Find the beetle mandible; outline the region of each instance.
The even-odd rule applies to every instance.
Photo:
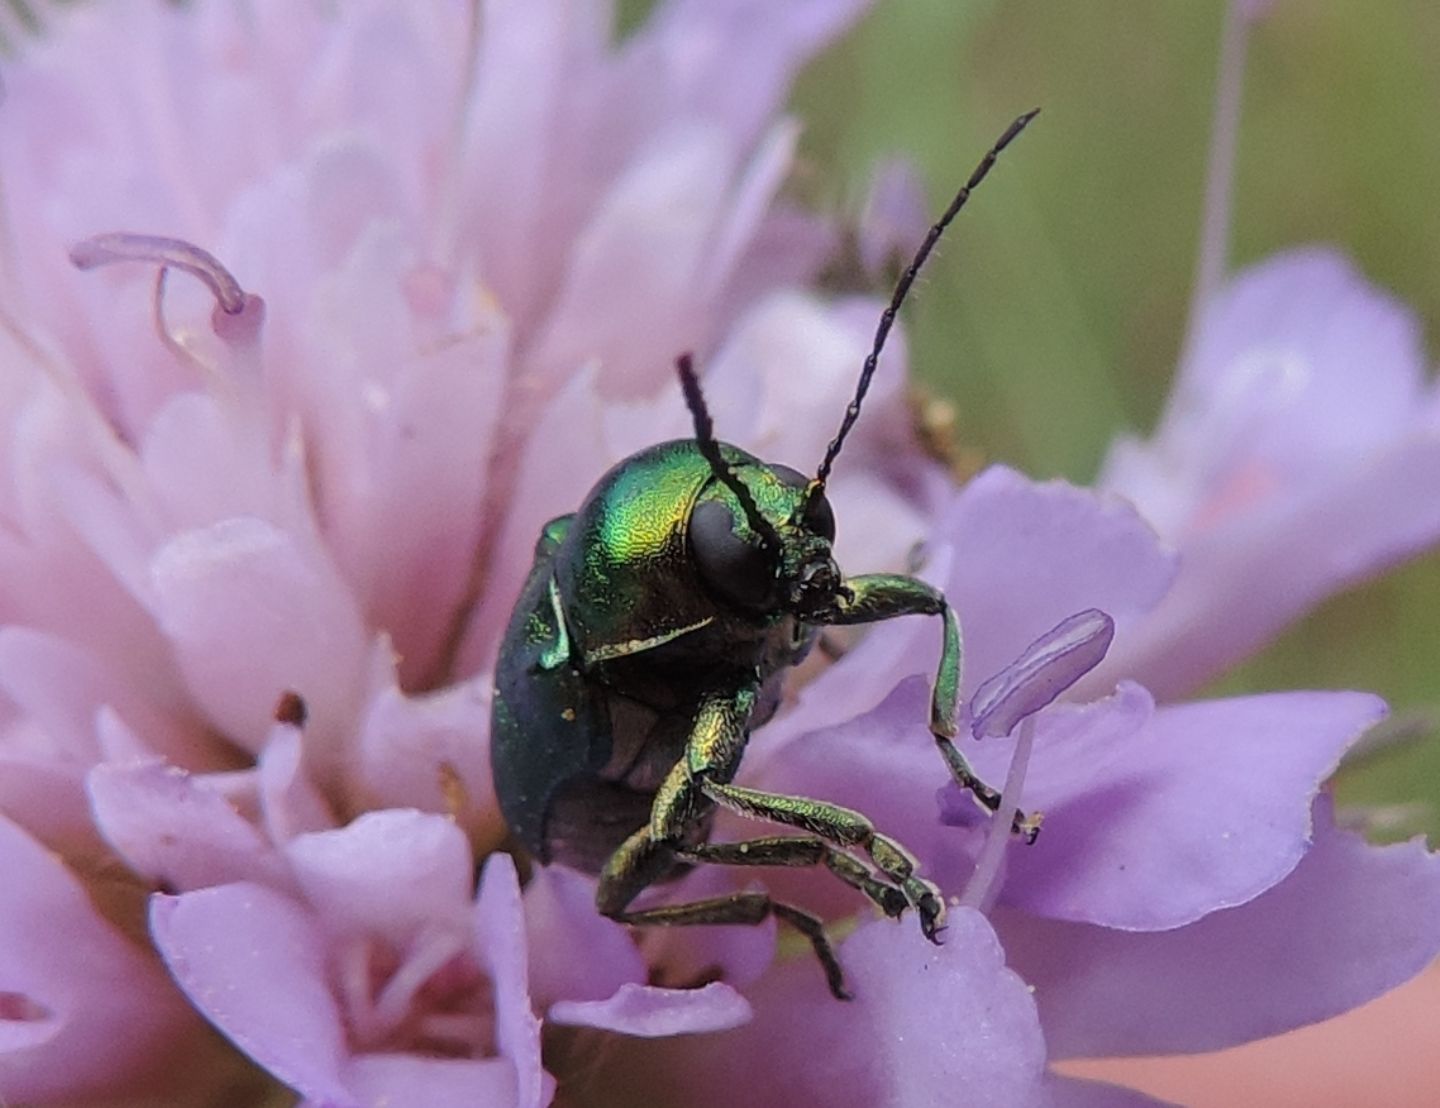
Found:
[[[955,745],[961,654],[959,622],[940,591],[916,578],[886,573],[843,578],[831,554],[836,522],[824,491],[830,470],[858,415],[896,313],[935,243],[1004,150],[1038,112],[1019,116],[993,145],[925,237],[882,314],[853,397],[813,479],[716,440],[688,355],[677,363],[696,437],[656,445],[625,459],[603,476],[577,511],[547,523],[500,649],[492,713],[492,763],[499,802],[514,837],[542,863],[558,862],[598,875],[598,912],[629,925],[757,924],[771,915],[797,928],[811,942],[835,997],[848,998],[842,971],[819,918],[760,892],[740,892],[693,902],[631,910],[641,891],[698,863],[743,866],[824,866],[892,918],[915,908],[925,937],[937,942],[946,911],[939,888],[919,874],[913,856],[859,812],[817,800],[765,792],[733,784],[750,732],[772,716],[787,669],[801,661],[824,626],[871,623],[911,614],[938,616],[943,624],[943,648],[933,688],[929,726],[953,779],[994,812],[1000,795],[976,777]],[[720,844],[707,841],[717,807],[803,832]],[[1039,822],[1018,815],[1014,829],[1032,842]]]

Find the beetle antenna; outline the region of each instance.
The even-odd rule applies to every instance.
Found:
[[[847,409],[838,433],[828,446],[814,482],[817,491],[823,490],[832,466],[847,436],[858,418],[863,400],[867,393],[880,356],[899,310],[923,265],[941,236],[969,199],[971,193],[985,178],[1001,153],[1025,128],[1039,112],[1038,107],[1018,117],[992,146],[954,197],[937,222],[931,227],[909,265],[900,276],[888,305],[881,316],[870,352],[865,359],[855,394]]]
[[[761,512],[752,494],[721,455],[718,444],[713,433],[713,423],[695,372],[691,352],[679,354],[676,364],[686,404],[692,415],[697,445],[717,478],[729,488],[739,501],[750,525],[760,536],[763,545],[772,550],[780,547],[780,536]]]

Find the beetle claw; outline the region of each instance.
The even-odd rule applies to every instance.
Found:
[[[916,900],[915,906],[920,918],[922,932],[928,940],[939,945],[938,935],[944,931],[946,914],[945,903],[937,888],[927,882],[923,882],[928,887]]]

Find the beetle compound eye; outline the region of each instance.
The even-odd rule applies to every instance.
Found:
[[[705,582],[723,597],[743,607],[762,607],[770,600],[774,587],[774,568],[770,556],[758,542],[749,541],[735,530],[737,521],[729,508],[723,502],[711,500],[698,503],[690,517],[689,536],[692,552]]]
[[[832,543],[835,536],[835,519],[833,511],[822,489],[817,489],[808,496],[804,503],[804,514],[800,521],[807,530]],[[772,464],[769,468],[782,484],[795,489],[806,489],[811,483],[811,478],[784,464]]]
[[[806,501],[803,519],[804,526],[813,533],[822,537],[828,542],[833,542],[836,532],[836,522],[834,512],[824,492],[816,490]]]

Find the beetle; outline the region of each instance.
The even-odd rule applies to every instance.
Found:
[[[862,813],[827,802],[757,790],[733,783],[750,734],[774,714],[786,672],[804,658],[823,627],[877,622],[912,614],[940,617],[944,643],[932,693],[929,727],[952,778],[993,812],[1000,794],[977,778],[955,745],[961,654],[959,621],[939,590],[917,578],[892,574],[843,577],[831,554],[836,522],[824,489],[833,464],[853,427],[894,319],[928,254],[1001,153],[1038,113],[1020,115],[993,145],[934,225],[898,281],[862,367],[854,397],[813,478],[717,440],[688,354],[677,365],[696,435],[643,449],[606,472],[576,512],[546,524],[499,652],[492,706],[492,765],[499,804],[515,839],[542,864],[561,863],[599,876],[595,902],[601,915],[632,925],[756,924],[773,915],[808,938],[836,998],[849,998],[842,971],[819,918],[801,908],[749,891],[680,904],[631,909],[639,893],[700,863],[739,866],[823,866],[894,919],[914,908],[925,937],[938,943],[945,916],[944,898],[902,844],[878,831]],[[709,842],[711,823],[718,808],[802,832],[733,842]],[[1014,830],[1032,842],[1039,822],[1017,814]]]

